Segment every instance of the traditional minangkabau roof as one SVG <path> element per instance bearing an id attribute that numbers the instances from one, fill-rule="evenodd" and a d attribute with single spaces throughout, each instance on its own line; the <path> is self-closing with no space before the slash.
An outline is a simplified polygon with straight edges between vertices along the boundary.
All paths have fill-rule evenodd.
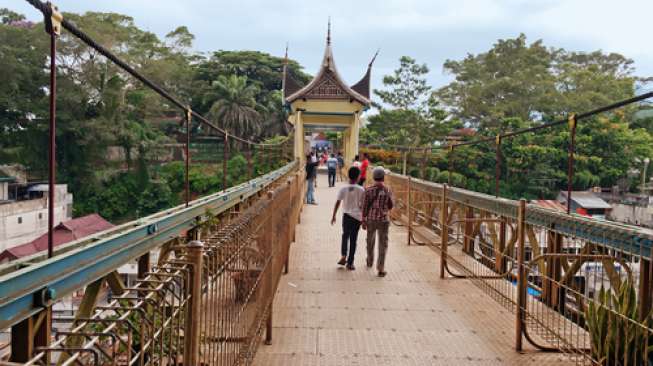
<path id="1" fill-rule="evenodd" d="M 287 70 L 287 49 L 284 63 L 282 87 L 284 102 L 289 103 L 299 99 L 348 99 L 357 101 L 365 106 L 370 105 L 370 89 L 371 69 L 378 52 L 374 56 L 368 66 L 366 73 L 360 81 L 350 87 L 344 82 L 337 71 L 333 56 L 331 45 L 330 22 L 329 23 L 326 47 L 320 69 L 315 77 L 306 85 L 302 87 L 291 77 Z"/>

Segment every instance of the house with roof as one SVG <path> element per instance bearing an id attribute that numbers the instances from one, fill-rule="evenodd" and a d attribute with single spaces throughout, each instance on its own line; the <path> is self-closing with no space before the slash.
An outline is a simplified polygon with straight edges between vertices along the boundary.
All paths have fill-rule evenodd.
<path id="1" fill-rule="evenodd" d="M 114 227 L 115 226 L 97 214 L 92 214 L 81 217 L 62 222 L 53 229 L 53 244 L 54 248 L 62 245 Z M 11 247 L 0 252 L 0 263 L 4 263 L 43 252 L 46 252 L 48 248 L 48 232 L 31 241 L 23 244 Z"/>
<path id="2" fill-rule="evenodd" d="M 591 191 L 571 191 L 571 203 L 570 207 L 572 212 L 582 215 L 596 218 L 605 219 L 612 208 L 607 202 Z M 558 195 L 556 200 L 562 204 L 566 208 L 568 199 L 567 196 L 567 191 L 561 191 Z"/>
<path id="3" fill-rule="evenodd" d="M 32 241 L 48 231 L 48 185 L 41 182 L 28 182 L 22 167 L 2 165 L 0 169 L 0 252 L 6 249 Z M 73 195 L 69 193 L 66 184 L 55 184 L 54 221 L 55 225 L 72 218 Z"/>

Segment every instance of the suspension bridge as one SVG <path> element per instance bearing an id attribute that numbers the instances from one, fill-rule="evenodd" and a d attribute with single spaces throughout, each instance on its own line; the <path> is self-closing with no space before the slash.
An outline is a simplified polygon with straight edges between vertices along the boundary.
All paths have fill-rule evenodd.
<path id="1" fill-rule="evenodd" d="M 320 71 L 310 83 L 302 87 L 283 70 L 283 90 L 293 132 L 279 144 L 266 144 L 230 134 L 126 63 L 67 20 L 50 4 L 27 0 L 43 13 L 51 44 L 49 202 L 54 202 L 56 106 L 56 40 L 66 30 L 175 106 L 186 119 L 185 200 L 183 204 L 55 248 L 52 241 L 53 223 L 50 219 L 48 251 L 0 266 L 0 329 L 9 329 L 10 341 L 0 352 L 0 364 L 51 365 L 432 365 L 614 364 L 642 365 L 651 363 L 652 236 L 639 228 L 575 214 L 499 197 L 499 174 L 495 178 L 496 196 L 389 172 L 385 180 L 395 196 L 386 277 L 378 278 L 372 270 L 343 271 L 336 266 L 339 229 L 328 224 L 337 189 L 318 184 L 319 206 L 305 206 L 304 137 L 309 130 L 342 130 L 346 156 L 358 153 L 360 116 L 370 104 L 369 83 L 374 57 L 360 82 L 347 86 L 336 70 L 329 35 Z M 230 141 L 239 143 L 247 153 L 249 181 L 193 201 L 188 186 L 190 124 L 200 123 L 224 140 L 223 178 L 227 176 Z M 473 144 L 495 145 L 498 171 L 501 164 L 501 141 L 526 133 L 545 133 L 548 129 L 567 124 L 571 132 L 568 156 L 568 179 L 573 177 L 575 130 L 584 119 L 653 97 L 648 93 L 548 124 L 487 138 L 441 146 L 416 148 L 378 143 L 376 147 L 429 156 L 438 148 L 448 152 L 453 172 L 457 148 Z M 53 312 L 53 304 L 75 292 L 83 292 L 82 302 L 71 317 Z M 254 176 L 251 160 L 273 157 L 287 160 L 284 166 L 260 176 Z M 126 287 L 116 271 L 122 264 L 138 260 L 138 281 Z M 605 303 L 602 288 L 615 293 L 614 303 Z M 99 299 L 103 288 L 111 289 L 107 302 Z M 625 304 L 618 302 L 627 289 Z"/>

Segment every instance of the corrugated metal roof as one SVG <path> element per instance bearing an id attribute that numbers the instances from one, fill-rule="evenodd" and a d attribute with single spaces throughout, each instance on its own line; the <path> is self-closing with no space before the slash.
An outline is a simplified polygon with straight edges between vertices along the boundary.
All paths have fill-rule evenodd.
<path id="1" fill-rule="evenodd" d="M 577 203 L 580 206 L 587 209 L 611 209 L 611 206 L 605 201 L 593 193 L 588 191 L 572 191 L 571 196 L 572 201 Z M 561 194 L 565 200 L 567 197 L 567 192 L 562 191 Z"/>

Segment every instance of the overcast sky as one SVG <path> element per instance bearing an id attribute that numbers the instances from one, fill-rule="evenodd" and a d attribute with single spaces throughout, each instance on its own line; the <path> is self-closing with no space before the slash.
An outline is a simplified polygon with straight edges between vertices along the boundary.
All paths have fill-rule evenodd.
<path id="1" fill-rule="evenodd" d="M 461 59 L 468 53 L 478 53 L 487 50 L 498 38 L 513 38 L 523 31 L 531 42 L 542 38 L 547 46 L 563 47 L 570 50 L 618 52 L 634 60 L 638 76 L 653 76 L 653 51 L 650 25 L 653 14 L 653 0 L 394 0 L 390 1 L 376 0 L 241 0 L 237 1 L 181 0 L 98 0 L 94 1 L 54 0 L 61 10 L 81 13 L 87 11 L 112 11 L 132 16 L 138 26 L 162 36 L 179 25 L 186 25 L 196 37 L 195 48 L 202 53 L 217 50 L 258 50 L 281 56 L 288 41 L 290 57 L 297 60 L 313 75 L 317 70 L 324 48 L 328 16 L 331 16 L 333 48 L 336 63 L 344 79 L 352 85 L 363 75 L 367 64 L 378 47 L 381 51 L 373 71 L 373 87 L 380 87 L 382 76 L 397 67 L 399 56 L 408 55 L 428 64 L 431 70 L 429 80 L 434 87 L 445 85 L 451 76 L 443 74 L 442 65 L 446 59 Z M 40 20 L 40 15 L 23 0 L 0 0 L 0 6 L 25 14 L 31 20 Z"/>

